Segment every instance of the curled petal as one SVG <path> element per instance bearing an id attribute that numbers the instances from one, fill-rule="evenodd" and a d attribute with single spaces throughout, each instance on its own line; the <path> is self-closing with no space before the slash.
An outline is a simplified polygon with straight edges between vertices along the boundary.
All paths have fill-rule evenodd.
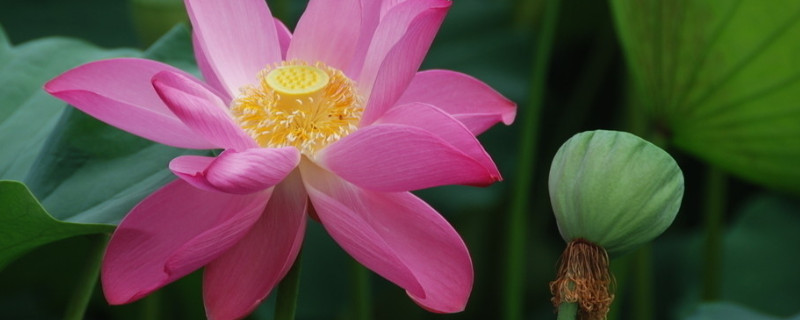
<path id="1" fill-rule="evenodd" d="M 48 82 L 44 87 L 47 92 L 63 100 L 84 112 L 106 123 L 141 137 L 167 145 L 184 148 L 205 149 L 214 148 L 213 144 L 196 135 L 173 114 L 157 95 L 150 82 L 152 77 L 159 72 L 168 71 L 185 74 L 180 70 L 165 64 L 149 60 L 130 58 L 119 58 L 88 63 L 70 70 Z"/>
<path id="2" fill-rule="evenodd" d="M 257 147 L 255 141 L 251 138 L 234 122 L 222 100 L 216 95 L 207 89 L 200 83 L 190 78 L 176 73 L 165 71 L 155 75 L 152 80 L 153 86 L 162 99 L 178 118 L 199 135 L 219 148 L 242 150 Z"/>
<path id="3" fill-rule="evenodd" d="M 299 177 L 299 173 L 293 173 L 283 182 L 276 186 L 264 212 L 247 235 L 236 245 L 206 267 L 203 282 L 203 295 L 208 319 L 233 319 L 243 317 L 252 311 L 269 293 L 286 274 L 296 258 L 303 239 L 306 222 L 307 197 Z"/>
<path id="4" fill-rule="evenodd" d="M 239 240 L 258 218 L 269 196 L 268 192 L 256 193 L 244 196 L 198 190 L 180 179 L 168 184 L 146 198 L 125 217 L 112 236 L 106 251 L 101 270 L 102 285 L 107 300 L 112 304 L 122 304 L 132 302 L 202 266 L 217 257 Z M 215 239 L 210 241 L 201 239 Z"/>
<path id="5" fill-rule="evenodd" d="M 206 170 L 216 158 L 212 157 L 189 155 L 177 157 L 170 161 L 169 166 L 170 170 L 178 177 L 196 188 L 203 190 L 217 192 L 222 192 L 209 183 L 205 175 Z"/>
<path id="6" fill-rule="evenodd" d="M 215 1 L 193 0 L 185 0 L 186 7 L 199 45 L 203 55 L 207 60 L 209 66 L 219 83 L 231 97 L 236 96 L 240 88 L 246 85 L 257 83 L 256 79 L 258 72 L 266 66 L 282 60 L 281 51 L 274 20 L 265 2 L 261 0 Z"/>
<path id="7" fill-rule="evenodd" d="M 342 247 L 358 261 L 377 273 L 407 290 L 414 301 L 429 310 L 437 312 L 457 312 L 463 310 L 470 294 L 473 281 L 473 271 L 470 257 L 466 247 L 458 234 L 437 212 L 424 202 L 408 192 L 396 193 L 384 193 L 365 190 L 343 181 L 314 165 L 304 163 L 301 167 L 303 178 L 310 198 L 323 226 Z"/>
<path id="8" fill-rule="evenodd" d="M 337 1 L 323 0 L 311 0 L 298 23 L 287 55 L 288 59 L 299 59 L 307 61 L 323 61 L 328 65 L 338 69 L 343 70 L 348 66 L 355 51 L 359 33 L 361 14 L 361 5 L 359 0 L 341 0 Z"/>
<path id="9" fill-rule="evenodd" d="M 431 132 L 412 126 L 393 124 L 376 124 L 359 130 L 332 144 L 319 152 L 315 160 L 321 165 L 343 178 L 361 187 L 377 191 L 406 191 L 451 184 L 486 185 L 501 179 L 495 170 L 488 170 L 483 164 Z"/>
<path id="10" fill-rule="evenodd" d="M 447 70 L 430 70 L 417 73 L 402 96 L 398 100 L 397 105 L 414 102 L 420 102 L 433 105 L 449 114 L 466 125 L 476 136 L 498 122 L 502 122 L 507 125 L 512 123 L 516 115 L 516 105 L 486 84 L 466 74 Z"/>
<path id="11" fill-rule="evenodd" d="M 170 163 L 170 169 L 182 179 L 198 188 L 236 194 L 246 194 L 259 191 L 274 186 L 284 179 L 298 164 L 301 156 L 295 147 L 286 147 L 284 148 L 254 148 L 239 152 L 226 150 L 216 158 L 196 156 L 183 156 L 175 158 Z"/>
<path id="12" fill-rule="evenodd" d="M 208 168 L 207 176 L 208 182 L 223 191 L 234 193 L 250 193 L 276 184 L 281 181 L 296 167 L 300 160 L 300 154 L 296 148 L 292 147 L 283 148 L 256 148 L 236 153 L 224 151 Z"/>
<path id="13" fill-rule="evenodd" d="M 358 83 L 363 92 L 367 93 L 367 104 L 362 120 L 362 125 L 367 125 L 379 117 L 396 102 L 406 88 L 421 64 L 452 2 L 445 0 L 408 0 L 391 8 L 381 20 L 375 31 L 371 44 L 365 56 L 363 68 L 358 79 Z"/>

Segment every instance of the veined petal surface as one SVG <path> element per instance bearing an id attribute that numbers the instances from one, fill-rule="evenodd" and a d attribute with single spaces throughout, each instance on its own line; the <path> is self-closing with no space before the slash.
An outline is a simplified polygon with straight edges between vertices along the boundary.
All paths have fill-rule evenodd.
<path id="1" fill-rule="evenodd" d="M 204 265 L 235 244 L 258 218 L 269 196 L 267 192 L 250 194 L 245 196 L 199 190 L 181 179 L 168 184 L 146 198 L 125 217 L 112 236 L 104 257 L 101 272 L 103 290 L 110 304 L 122 304 L 132 302 Z M 218 239 L 213 242 L 194 242 L 204 246 L 203 250 L 193 250 L 193 246 L 185 246 L 195 238 L 200 237 Z M 168 267 L 168 261 L 184 250 L 192 250 L 199 255 L 188 253 Z"/>
<path id="2" fill-rule="evenodd" d="M 280 184 L 275 187 L 272 195 L 261 217 L 246 236 L 236 245 L 206 267 L 203 282 L 203 295 L 208 319 L 231 319 L 240 318 L 253 311 L 286 274 L 294 262 L 301 246 L 305 230 L 308 199 L 299 176 L 299 172 L 296 171 Z"/>
<path id="3" fill-rule="evenodd" d="M 473 274 L 471 260 L 465 245 L 454 229 L 437 212 L 424 202 L 408 192 L 394 193 L 375 192 L 364 190 L 342 180 L 311 163 L 302 163 L 301 169 L 306 189 L 323 226 L 342 247 L 358 261 L 377 273 L 405 289 L 412 299 L 426 309 L 437 312 L 457 312 L 463 310 L 472 288 Z"/>
<path id="4" fill-rule="evenodd" d="M 486 185 L 499 180 L 496 170 L 487 169 L 481 161 L 477 160 L 433 133 L 415 126 L 392 124 L 376 124 L 359 130 L 320 151 L 315 160 L 322 166 L 348 181 L 366 189 L 393 192 L 414 190 L 449 184 Z"/>

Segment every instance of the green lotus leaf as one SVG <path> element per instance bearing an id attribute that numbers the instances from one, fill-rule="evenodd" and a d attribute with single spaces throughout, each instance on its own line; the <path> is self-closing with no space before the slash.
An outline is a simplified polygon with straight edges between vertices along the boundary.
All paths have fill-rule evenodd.
<path id="1" fill-rule="evenodd" d="M 12 185 L 0 194 L 4 198 L 0 212 L 0 266 L 38 246 L 74 235 L 110 231 L 132 207 L 148 194 L 175 178 L 167 168 L 168 161 L 179 155 L 198 152 L 178 149 L 151 142 L 116 129 L 88 116 L 45 93 L 42 87 L 45 82 L 70 68 L 90 61 L 121 56 L 143 56 L 139 50 L 105 50 L 79 40 L 60 38 L 39 39 L 12 47 L 0 29 L 0 96 L 4 97 L 0 111 L 0 143 L 3 147 L 0 157 L 0 179 L 24 181 L 24 186 L 18 182 L 4 182 Z M 186 27 L 177 27 L 144 53 L 145 57 L 160 60 L 193 71 L 192 64 L 191 38 Z M 30 199 L 26 186 L 37 196 Z M 30 209 L 40 205 L 46 209 Z"/>
<path id="2" fill-rule="evenodd" d="M 602 246 L 612 255 L 622 254 L 657 237 L 672 223 L 680 206 L 684 190 L 684 182 L 682 172 L 673 158 L 662 149 L 634 135 L 623 132 L 598 130 L 576 134 L 561 146 L 554 158 L 549 172 L 549 189 L 551 202 L 562 238 L 567 242 L 581 238 Z"/>
<path id="3" fill-rule="evenodd" d="M 738 205 L 729 212 L 721 248 L 720 287 L 719 301 L 735 304 L 776 319 L 800 319 L 800 291 L 796 290 L 800 285 L 800 277 L 796 276 L 800 259 L 795 244 L 800 243 L 800 201 L 786 195 L 768 193 L 749 196 L 737 201 Z M 684 230 L 684 232 L 671 233 L 654 246 L 655 285 L 664 296 L 677 297 L 665 318 L 672 319 L 683 319 L 693 313 L 705 315 L 701 293 L 702 273 L 698 272 L 703 266 L 705 233 L 700 230 Z M 729 319 L 724 317 L 712 319 Z"/>
<path id="4" fill-rule="evenodd" d="M 179 149 L 156 143 L 130 134 L 101 122 L 69 106 L 63 113 L 36 159 L 35 165 L 23 180 L 53 216 L 60 220 L 73 222 L 117 224 L 127 212 L 143 198 L 176 177 L 168 170 L 168 164 L 171 159 L 184 154 L 198 154 L 198 151 Z M 146 58 L 160 60 L 193 71 L 197 70 L 189 65 L 193 59 L 189 31 L 184 27 L 179 26 L 142 54 Z"/>
<path id="5" fill-rule="evenodd" d="M 3 99 L 0 109 L 0 145 L 3 149 L 0 153 L 0 179 L 22 180 L 27 174 L 40 150 L 66 107 L 64 103 L 44 92 L 41 87 L 45 82 L 56 75 L 82 63 L 100 59 L 137 54 L 134 50 L 103 50 L 82 41 L 63 38 L 50 38 L 33 41 L 13 47 L 8 43 L 4 33 L 0 28 L 0 95 Z"/>
<path id="6" fill-rule="evenodd" d="M 23 183 L 15 181 L 0 181 L 0 226 L 2 226 L 2 233 L 0 233 L 0 269 L 15 258 L 29 250 L 44 244 L 74 236 L 86 234 L 111 232 L 114 228 L 113 226 L 98 224 L 81 224 L 58 221 L 48 214 Z"/>
<path id="7" fill-rule="evenodd" d="M 745 179 L 776 189 L 800 192 L 800 168 L 797 164 L 800 155 L 800 40 L 800 2 L 792 0 L 761 1 L 757 0 L 662 1 L 658 0 L 612 0 L 613 13 L 631 72 L 639 90 L 642 106 L 649 112 L 652 122 L 666 133 L 677 147 Z"/>
<path id="8" fill-rule="evenodd" d="M 705 303 L 699 306 L 697 310 L 690 316 L 685 319 L 688 320 L 779 320 L 783 319 L 790 320 L 800 320 L 800 315 L 788 318 L 781 318 L 765 315 L 736 304 L 724 302 L 715 302 L 713 303 Z"/>

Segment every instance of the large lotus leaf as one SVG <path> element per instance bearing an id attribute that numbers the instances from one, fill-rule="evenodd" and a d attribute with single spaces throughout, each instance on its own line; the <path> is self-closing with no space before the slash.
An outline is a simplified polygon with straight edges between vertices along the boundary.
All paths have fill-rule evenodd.
<path id="1" fill-rule="evenodd" d="M 50 38 L 30 42 L 12 48 L 1 29 L 0 32 L 0 112 L 0 145 L 3 149 L 0 153 L 0 179 L 22 180 L 29 170 L 36 156 L 67 105 L 42 91 L 42 85 L 52 77 L 70 68 L 90 61 L 118 56 L 129 56 L 137 53 L 131 50 L 103 50 L 81 41 L 61 38 Z"/>
<path id="2" fill-rule="evenodd" d="M 0 178 L 24 181 L 53 217 L 61 221 L 87 223 L 71 225 L 58 235 L 81 234 L 99 230 L 93 225 L 99 223 L 113 225 L 142 198 L 174 177 L 166 167 L 169 160 L 188 151 L 164 146 L 136 137 L 104 124 L 49 96 L 41 88 L 46 81 L 71 67 L 93 60 L 119 56 L 142 56 L 140 52 L 133 50 L 104 50 L 80 41 L 56 38 L 38 40 L 12 48 L 3 37 L 0 43 L 0 92 L 4 102 L 0 110 L 0 143 L 3 147 L 0 157 Z M 190 35 L 185 27 L 175 28 L 143 55 L 186 68 L 191 66 L 192 57 Z M 14 233 L 21 237 L 37 238 L 40 228 L 58 228 L 67 224 L 41 224 L 47 219 L 27 219 L 24 207 L 5 206 L 0 215 L 8 221 L 0 224 L 0 235 Z M 21 251 L 3 249 L 0 253 L 0 262 L 18 256 Z M 56 239 L 46 237 L 23 249 L 29 249 Z M 0 247 L 6 247 L 6 243 L 0 242 Z"/>
<path id="3" fill-rule="evenodd" d="M 800 277 L 796 276 L 800 258 L 796 244 L 800 243 L 800 203 L 776 195 L 760 195 L 746 201 L 726 230 L 723 244 L 720 299 L 746 307 L 756 312 L 780 318 L 800 316 L 800 290 Z M 693 234 L 674 234 L 657 243 L 656 252 L 660 253 L 655 262 L 659 293 L 672 298 L 673 305 L 664 308 L 679 318 L 696 312 L 701 304 L 700 287 L 703 280 L 698 271 L 702 266 L 702 241 L 704 236 L 700 232 Z"/>
<path id="4" fill-rule="evenodd" d="M 108 232 L 113 231 L 113 226 L 98 224 L 80 224 L 57 221 L 44 210 L 41 205 L 22 183 L 15 181 L 0 181 L 0 229 L 0 270 L 13 259 L 25 252 L 38 246 L 69 237 L 84 234 Z"/>
<path id="5" fill-rule="evenodd" d="M 649 111 L 654 124 L 667 132 L 676 146 L 744 178 L 770 187 L 800 192 L 800 125 L 800 2 L 793 0 L 713 0 L 705 1 L 683 0 L 666 1 L 654 0 L 613 0 L 613 9 L 619 34 L 644 107 Z"/>
<path id="6" fill-rule="evenodd" d="M 716 303 L 708 303 L 700 305 L 692 315 L 686 318 L 686 320 L 779 320 L 783 319 L 790 320 L 796 320 L 800 319 L 800 315 L 789 318 L 781 318 L 764 315 L 735 304 L 729 303 L 720 302 Z"/>
<path id="7" fill-rule="evenodd" d="M 800 254 L 797 249 L 797 245 L 800 241 L 800 204 L 780 197 L 761 197 L 749 202 L 742 210 L 738 219 L 730 228 L 725 236 L 724 265 L 722 276 L 722 299 L 742 304 L 770 314 L 786 316 L 798 314 L 800 310 L 800 293 L 797 289 L 800 285 L 800 278 L 796 274 L 800 264 Z"/>
<path id="8" fill-rule="evenodd" d="M 129 134 L 107 125 L 70 107 L 64 114 L 38 158 L 35 166 L 25 180 L 35 194 L 55 217 L 62 220 L 75 222 L 116 224 L 124 214 L 144 197 L 175 177 L 166 167 L 171 158 L 190 152 L 152 142 Z M 187 69 L 192 61 L 191 44 L 188 32 L 185 27 L 178 27 L 144 54 L 145 58 L 155 58 Z"/>

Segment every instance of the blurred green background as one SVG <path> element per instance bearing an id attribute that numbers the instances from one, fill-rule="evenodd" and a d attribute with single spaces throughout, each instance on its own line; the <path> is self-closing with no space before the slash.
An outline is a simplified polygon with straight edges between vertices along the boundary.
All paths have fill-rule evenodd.
<path id="1" fill-rule="evenodd" d="M 585 130 L 608 129 L 631 131 L 665 148 L 679 163 L 687 180 L 684 203 L 673 226 L 651 245 L 636 253 L 611 261 L 618 283 L 611 319 L 800 319 L 800 202 L 796 199 L 800 186 L 800 56 L 800 7 L 793 1 L 712 1 L 704 2 L 612 1 L 456 0 L 422 68 L 453 69 L 480 78 L 519 105 L 518 121 L 510 127 L 498 126 L 479 137 L 506 179 L 487 188 L 449 186 L 416 192 L 453 223 L 470 248 L 476 273 L 474 290 L 465 312 L 449 315 L 430 314 L 415 305 L 399 288 L 371 273 L 371 312 L 375 319 L 554 319 L 547 283 L 555 276 L 558 257 L 565 245 L 558 234 L 547 194 L 547 171 L 557 148 L 572 135 Z M 137 0 L 0 0 L 0 23 L 17 55 L 0 61 L 0 131 L 2 143 L 23 137 L 10 122 L 15 109 L 28 104 L 60 105 L 40 92 L 17 98 L 17 79 L 29 77 L 15 69 L 28 51 L 45 52 L 36 63 L 51 66 L 24 70 L 47 73 L 28 81 L 33 89 L 67 68 L 102 57 L 134 55 L 136 50 L 101 51 L 97 49 L 126 48 L 144 50 L 172 26 L 171 20 L 185 17 L 181 1 Z M 94 235 L 82 235 L 47 244 L 23 255 L 0 271 L 0 319 L 61 319 L 88 258 Z M 355 308 L 352 284 L 353 262 L 315 222 L 311 222 L 305 241 L 297 319 L 351 319 Z M 96 287 L 85 319 L 203 319 L 200 278 L 197 272 L 131 305 L 109 307 Z M 24 180 L 54 217 L 75 217 L 57 207 L 64 207 L 46 185 L 59 171 L 15 174 L 14 167 L 0 167 L 0 179 Z M 124 133 L 112 132 L 80 143 L 99 144 L 123 140 L 154 168 L 164 168 L 176 151 L 159 151 Z M 185 28 L 173 31 L 174 43 L 146 53 L 192 71 Z M 508 288 L 509 235 L 514 225 L 525 231 L 519 290 Z M 293 28 L 307 1 L 269 1 L 273 13 Z M 39 37 L 74 37 L 87 43 L 36 48 Z M 124 202 L 114 203 L 114 210 L 126 211 L 144 195 L 145 185 Z M 274 296 L 248 318 L 272 319 Z M 524 220 L 510 222 L 511 210 L 524 197 Z M 547 12 L 555 16 L 553 43 L 546 42 Z M 534 145 L 526 144 L 522 137 L 529 113 Z M 154 172 L 145 176 L 155 185 L 168 181 L 170 175 Z M 58 108 L 45 117 L 53 126 L 62 115 Z M 551 47 L 543 68 L 534 59 Z M 521 155 L 527 146 L 536 152 L 531 160 Z M 56 130 L 80 136 L 63 123 Z M 85 121 L 78 113 L 65 115 L 74 122 Z M 528 181 L 530 190 L 518 191 Z M 520 304 L 509 303 L 509 294 Z"/>

